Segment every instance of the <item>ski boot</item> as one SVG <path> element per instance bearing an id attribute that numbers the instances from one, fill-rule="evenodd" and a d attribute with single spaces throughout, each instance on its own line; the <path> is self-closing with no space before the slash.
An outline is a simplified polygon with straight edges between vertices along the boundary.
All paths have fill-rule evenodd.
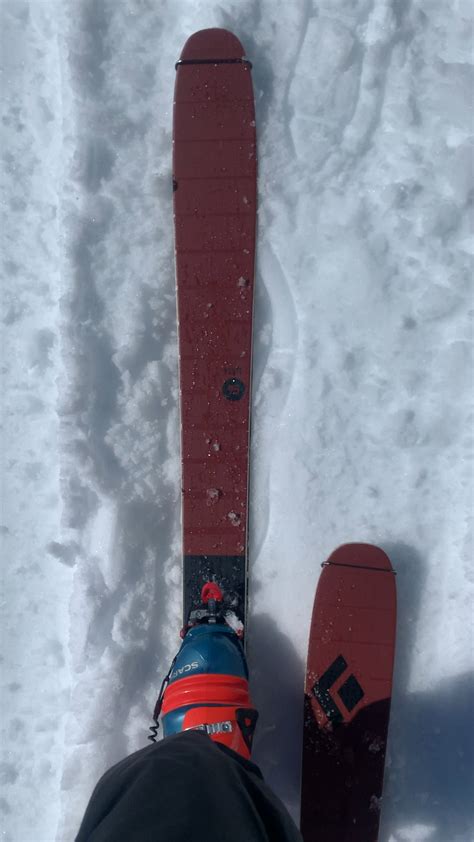
<path id="1" fill-rule="evenodd" d="M 214 741 L 224 744 L 246 758 L 250 758 L 253 734 L 258 716 L 249 696 L 248 671 L 244 650 L 237 633 L 227 623 L 222 609 L 223 594 L 215 582 L 207 582 L 201 592 L 202 606 L 191 612 L 186 626 L 182 631 L 183 642 L 162 685 L 154 713 L 155 726 L 151 728 L 153 735 L 148 739 L 155 740 L 161 713 L 164 737 L 189 729 L 205 731 Z"/>

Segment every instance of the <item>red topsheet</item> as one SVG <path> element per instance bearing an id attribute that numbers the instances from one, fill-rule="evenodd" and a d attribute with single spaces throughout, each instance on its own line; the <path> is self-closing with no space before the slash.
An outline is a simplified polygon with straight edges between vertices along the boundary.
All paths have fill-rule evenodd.
<path id="1" fill-rule="evenodd" d="M 247 530 L 248 459 L 252 319 L 256 214 L 256 139 L 252 84 L 248 62 L 178 64 L 175 93 L 173 162 L 175 186 L 174 200 L 179 333 L 182 436 L 183 555 L 242 555 L 246 552 Z M 205 30 L 190 37 L 184 48 L 180 59 L 240 59 L 244 53 L 238 38 L 223 30 Z"/>

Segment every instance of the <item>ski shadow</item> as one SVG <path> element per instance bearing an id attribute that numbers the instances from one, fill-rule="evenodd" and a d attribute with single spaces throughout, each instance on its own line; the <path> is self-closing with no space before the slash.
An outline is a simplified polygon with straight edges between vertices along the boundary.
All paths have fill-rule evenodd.
<path id="1" fill-rule="evenodd" d="M 420 608 L 420 603 L 426 580 L 426 565 L 415 550 L 403 544 L 387 545 L 382 548 L 388 553 L 397 574 L 398 610 L 396 662 L 383 803 L 380 842 L 398 839 L 400 828 L 416 825 L 425 826 L 430 834 L 426 838 L 433 842 L 466 842 L 471 838 L 474 819 L 473 795 L 474 789 L 474 732 L 472 726 L 474 707 L 474 674 L 466 673 L 455 677 L 441 678 L 434 689 L 421 692 L 407 693 L 412 667 L 412 656 Z"/>
<path id="2" fill-rule="evenodd" d="M 261 769 L 267 783 L 276 794 L 284 801 L 295 821 L 299 821 L 300 780 L 301 776 L 301 739 L 303 720 L 304 663 L 289 640 L 281 631 L 271 616 L 264 614 L 252 617 L 248 646 L 248 656 L 251 679 L 252 699 L 260 714 L 255 734 L 252 758 Z"/>
<path id="3" fill-rule="evenodd" d="M 474 675 L 470 673 L 440 680 L 434 689 L 421 692 L 408 693 L 420 604 L 426 578 L 426 565 L 415 549 L 403 544 L 386 544 L 382 547 L 388 554 L 397 573 L 398 611 L 397 650 L 379 842 L 397 842 L 416 826 L 424 829 L 430 842 L 466 842 L 471 838 L 474 819 L 472 795 L 474 788 L 474 732 L 471 725 L 474 708 Z M 267 783 L 285 803 L 297 823 L 299 819 L 301 764 L 301 738 L 303 719 L 304 660 L 269 615 L 252 617 L 248 651 L 253 699 L 260 713 L 255 736 L 253 758 L 260 767 Z"/>

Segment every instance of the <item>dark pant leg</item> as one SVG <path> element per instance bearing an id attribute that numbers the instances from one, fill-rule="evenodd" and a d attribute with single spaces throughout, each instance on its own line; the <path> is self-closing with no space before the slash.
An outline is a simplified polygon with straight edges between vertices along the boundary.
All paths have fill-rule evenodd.
<path id="1" fill-rule="evenodd" d="M 171 736 L 131 755 L 106 772 L 94 789 L 75 842 L 163 842 L 272 842 L 302 842 L 302 838 L 284 806 L 266 785 L 257 766 L 228 749 L 213 742 L 205 733 L 188 731 Z"/>

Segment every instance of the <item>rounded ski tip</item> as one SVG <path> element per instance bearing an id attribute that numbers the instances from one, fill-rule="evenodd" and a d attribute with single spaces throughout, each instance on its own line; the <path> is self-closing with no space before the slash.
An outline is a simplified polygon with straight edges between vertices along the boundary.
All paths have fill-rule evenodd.
<path id="1" fill-rule="evenodd" d="M 363 543 L 349 543 L 341 546 L 332 553 L 325 564 L 332 565 L 367 568 L 387 572 L 394 572 L 390 560 L 385 552 L 378 547 L 374 545 Z"/>
<path id="2" fill-rule="evenodd" d="M 180 61 L 201 61 L 217 59 L 222 60 L 234 59 L 237 60 L 242 59 L 245 55 L 243 47 L 238 38 L 229 31 L 221 28 L 211 28 L 198 31 L 188 38 L 184 46 L 180 57 Z"/>

